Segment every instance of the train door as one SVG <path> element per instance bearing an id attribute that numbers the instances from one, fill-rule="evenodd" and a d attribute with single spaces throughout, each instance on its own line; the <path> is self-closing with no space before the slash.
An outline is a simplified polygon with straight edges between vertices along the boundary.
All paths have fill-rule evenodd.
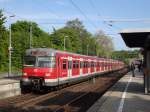
<path id="1" fill-rule="evenodd" d="M 95 60 L 94 65 L 94 73 L 96 73 L 96 70 L 97 64 Z"/>
<path id="2" fill-rule="evenodd" d="M 94 73 L 95 72 L 94 67 L 95 69 L 94 64 L 95 64 L 94 61 L 91 61 L 91 73 Z"/>
<path id="3" fill-rule="evenodd" d="M 103 63 L 104 65 L 104 69 L 103 69 L 105 72 L 106 68 L 106 61 L 104 59 Z"/>
<path id="4" fill-rule="evenodd" d="M 68 59 L 65 57 L 61 57 L 60 64 L 61 62 L 60 73 L 61 73 L 59 77 L 59 81 L 63 81 L 67 79 L 68 77 Z"/>
<path id="5" fill-rule="evenodd" d="M 69 77 L 69 80 L 72 75 L 72 57 L 69 57 L 68 60 L 68 79 Z"/>
<path id="6" fill-rule="evenodd" d="M 88 74 L 90 74 L 91 65 L 90 61 L 87 61 L 88 65 L 87 63 L 88 70 Z"/>
<path id="7" fill-rule="evenodd" d="M 104 58 L 102 61 L 102 71 L 104 71 L 104 65 L 105 67 L 104 62 Z"/>
<path id="8" fill-rule="evenodd" d="M 56 75 L 58 84 L 59 86 L 59 77 L 61 73 L 61 66 L 60 61 L 60 57 L 58 57 L 57 60 L 57 77 Z"/>
<path id="9" fill-rule="evenodd" d="M 83 73 L 83 59 L 80 59 L 80 77 Z"/>

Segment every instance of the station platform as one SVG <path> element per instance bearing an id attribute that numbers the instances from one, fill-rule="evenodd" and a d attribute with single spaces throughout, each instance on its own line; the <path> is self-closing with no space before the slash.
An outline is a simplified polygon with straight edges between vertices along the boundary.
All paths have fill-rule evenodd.
<path id="1" fill-rule="evenodd" d="M 132 77 L 132 73 L 130 72 L 128 73 L 123 77 L 112 87 L 96 102 L 95 103 L 87 112 L 150 112 L 150 95 L 148 94 L 144 94 L 144 85 L 143 74 L 137 71 L 135 71 L 135 77 Z"/>
<path id="2" fill-rule="evenodd" d="M 15 78 L 12 77 L 10 78 L 0 78 L 0 99 L 2 99 L 13 96 L 20 95 L 21 93 L 20 85 L 20 81 L 18 77 L 13 77 Z"/>

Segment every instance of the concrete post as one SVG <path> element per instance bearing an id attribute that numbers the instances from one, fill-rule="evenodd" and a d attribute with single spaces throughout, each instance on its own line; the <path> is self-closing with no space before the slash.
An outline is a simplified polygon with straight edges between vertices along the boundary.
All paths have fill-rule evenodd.
<path id="1" fill-rule="evenodd" d="M 144 72 L 144 90 L 146 95 L 148 93 L 147 89 L 148 91 L 147 86 L 147 73 L 148 75 L 147 70 L 147 53 L 145 49 L 144 52 L 144 60 L 143 64 Z"/>
<path id="2" fill-rule="evenodd" d="M 147 88 L 147 92 L 150 92 L 150 71 L 149 73 L 150 69 L 150 51 L 147 51 L 146 55 L 147 53 L 146 57 L 147 61 L 146 59 L 147 64 L 146 62 L 147 68 L 147 72 L 148 70 L 146 77 Z"/>

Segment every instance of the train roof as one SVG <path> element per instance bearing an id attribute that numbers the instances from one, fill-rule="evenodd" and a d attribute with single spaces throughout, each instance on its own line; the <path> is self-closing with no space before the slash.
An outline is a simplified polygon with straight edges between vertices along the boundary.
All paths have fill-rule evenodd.
<path id="1" fill-rule="evenodd" d="M 41 56 L 55 56 L 57 52 L 58 53 L 62 53 L 65 54 L 65 53 L 79 56 L 91 57 L 92 56 L 83 55 L 69 52 L 57 50 L 50 48 L 34 48 L 30 49 L 27 49 L 26 52 L 27 57 L 28 56 L 32 55 Z M 93 56 L 96 58 L 99 58 L 95 56 Z"/>
<path id="2" fill-rule="evenodd" d="M 102 58 L 95 56 L 90 56 L 79 54 L 69 52 L 57 50 L 50 48 L 30 48 L 32 49 L 27 49 L 26 52 L 26 56 L 55 56 L 57 52 L 58 53 L 62 53 L 65 54 L 65 53 L 78 56 L 82 56 L 92 58 L 90 57 L 94 58 L 92 57 L 96 58 L 105 59 L 107 58 Z"/>

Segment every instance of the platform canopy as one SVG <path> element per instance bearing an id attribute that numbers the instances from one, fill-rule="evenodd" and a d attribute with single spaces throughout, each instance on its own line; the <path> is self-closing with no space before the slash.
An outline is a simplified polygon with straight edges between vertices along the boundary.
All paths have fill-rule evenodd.
<path id="1" fill-rule="evenodd" d="M 140 47 L 144 48 L 145 47 L 149 47 L 150 45 L 149 41 L 150 39 L 150 28 L 146 29 L 125 29 L 120 32 L 121 35 L 127 46 L 132 48 L 135 47 Z"/>

